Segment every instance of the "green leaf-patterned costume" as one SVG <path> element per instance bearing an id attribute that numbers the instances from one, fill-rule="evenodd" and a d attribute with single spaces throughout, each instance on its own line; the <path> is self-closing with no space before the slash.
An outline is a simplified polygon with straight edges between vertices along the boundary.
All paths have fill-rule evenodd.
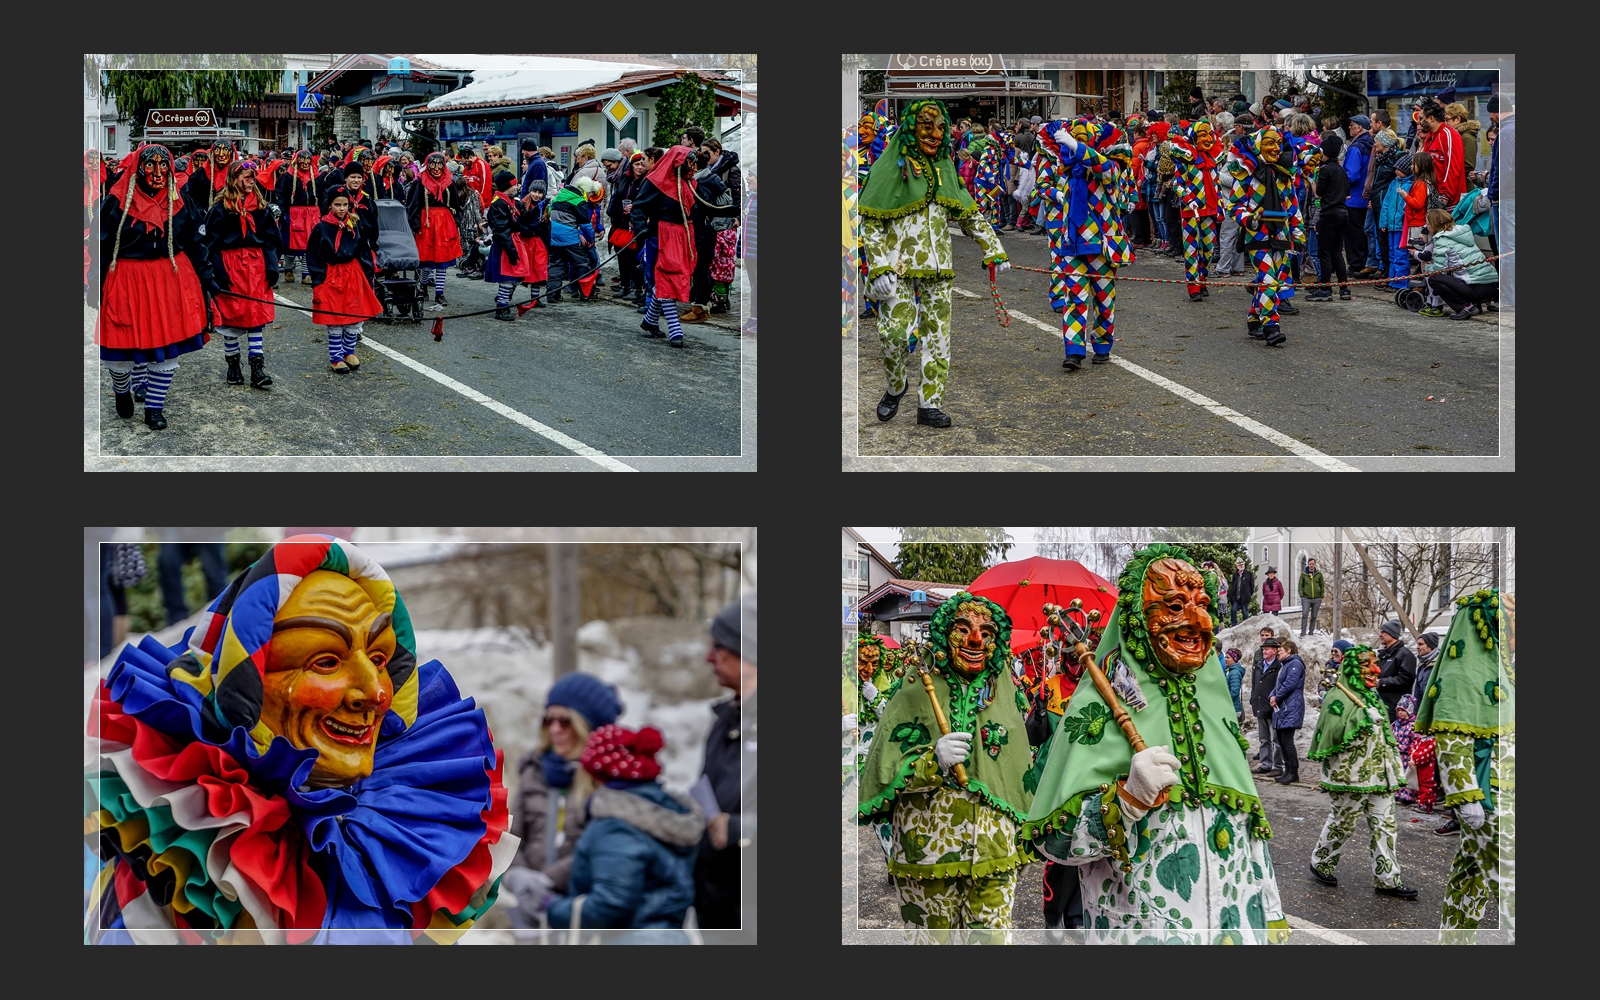
<path id="1" fill-rule="evenodd" d="M 955 274 L 948 223 L 954 221 L 981 246 L 986 264 L 1009 259 L 996 234 L 957 176 L 947 139 L 931 159 L 921 152 L 914 135 L 916 111 L 933 104 L 950 120 L 941 101 L 920 101 L 909 104 L 887 148 L 876 160 L 861 192 L 859 207 L 868 282 L 891 270 L 901 276 L 897 296 L 879 316 L 879 335 L 890 393 L 898 395 L 906 390 L 911 335 L 921 338 L 923 355 L 920 405 L 929 409 L 941 405 L 948 374 L 950 351 L 950 295 Z"/>
<path id="2" fill-rule="evenodd" d="M 953 775 L 940 770 L 932 747 L 942 735 L 920 676 L 907 675 L 885 707 L 861 774 L 860 822 L 890 827 L 889 870 L 895 877 L 903 915 L 914 941 L 947 941 L 949 928 L 1009 929 L 1017 868 L 1029 858 L 1019 849 L 1016 832 L 1033 796 L 1023 788 L 1023 778 L 1032 761 L 1028 740 L 1009 736 L 1024 733 L 1025 698 L 1009 665 L 1009 618 L 994 602 L 963 592 L 947 600 L 935 614 L 930 638 L 937 653 L 930 672 L 935 692 L 954 731 L 974 734 L 969 757 L 963 762 L 969 785 L 963 790 Z M 982 669 L 970 679 L 946 666 L 954 659 L 947 632 L 963 606 L 986 612 L 998 629 Z"/>
<path id="3" fill-rule="evenodd" d="M 1434 735 L 1439 769 L 1447 806 L 1480 801 L 1486 813 L 1482 826 L 1474 830 L 1464 821 L 1442 913 L 1441 941 L 1469 943 L 1492 893 L 1497 893 L 1499 918 L 1514 942 L 1514 807 L 1515 785 L 1514 726 L 1515 671 L 1507 636 L 1512 622 L 1497 590 L 1485 589 L 1461 598 L 1419 706 L 1415 732 Z"/>
<path id="4" fill-rule="evenodd" d="M 1169 670 L 1154 656 L 1141 603 L 1146 567 L 1162 558 L 1189 559 L 1181 548 L 1158 544 L 1137 552 L 1119 580 L 1119 603 L 1096 651 L 1097 663 L 1128 665 L 1148 704 L 1142 709 L 1126 706 L 1146 746 L 1167 746 L 1181 761 L 1180 783 L 1169 790 L 1169 800 L 1135 823 L 1136 844 L 1125 835 L 1115 783 L 1126 777 L 1133 750 L 1093 683 L 1080 682 L 1053 737 L 1041 752 L 1042 777 L 1021 836 L 1045 857 L 1080 868 L 1087 940 L 1098 943 L 1262 943 L 1268 927 L 1287 926 L 1266 840 L 1271 835 L 1238 734 L 1237 720 L 1224 674 L 1213 655 L 1200 670 L 1182 675 Z M 1206 591 L 1215 608 L 1215 575 L 1206 574 Z"/>

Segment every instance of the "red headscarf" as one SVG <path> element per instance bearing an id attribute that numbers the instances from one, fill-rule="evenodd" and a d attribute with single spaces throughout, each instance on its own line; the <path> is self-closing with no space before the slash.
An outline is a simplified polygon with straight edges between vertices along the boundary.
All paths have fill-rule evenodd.
<path id="1" fill-rule="evenodd" d="M 264 168 L 258 169 L 257 178 L 264 188 L 271 189 L 275 187 L 277 171 L 285 165 L 286 161 L 275 158 L 268 163 Z"/>
<path id="2" fill-rule="evenodd" d="M 245 192 L 237 209 L 241 224 L 241 236 L 253 232 L 255 228 L 253 213 L 259 206 L 255 190 Z M 236 157 L 227 167 L 228 178 L 236 177 L 246 169 L 256 169 L 254 162 L 247 159 Z"/>
<path id="3" fill-rule="evenodd" d="M 684 162 L 691 151 L 685 146 L 673 146 L 662 158 L 651 172 L 645 178 L 670 198 L 678 201 L 685 215 L 692 209 L 693 199 L 696 183 L 692 174 L 681 181 L 675 174 L 678 165 Z"/>
<path id="4" fill-rule="evenodd" d="M 120 175 L 107 194 L 117 200 L 125 214 L 144 223 L 155 233 L 163 232 L 168 224 L 169 208 L 165 198 L 148 194 L 134 180 L 138 170 L 140 154 L 147 148 L 156 148 L 167 154 L 170 172 L 171 152 L 159 144 L 143 144 L 124 158 L 119 165 Z M 172 204 L 169 209 L 175 214 L 179 206 Z"/>
<path id="5" fill-rule="evenodd" d="M 447 167 L 436 181 L 425 165 L 418 175 L 418 178 L 433 198 L 441 202 L 446 199 L 446 193 L 455 179 Z M 430 154 L 429 159 L 433 156 L 443 154 Z"/>
<path id="6" fill-rule="evenodd" d="M 661 733 L 653 727 L 646 727 L 636 732 L 613 724 L 599 727 L 589 736 L 579 761 L 586 771 L 600 779 L 650 780 L 659 775 L 660 767 L 653 757 L 663 746 Z"/>

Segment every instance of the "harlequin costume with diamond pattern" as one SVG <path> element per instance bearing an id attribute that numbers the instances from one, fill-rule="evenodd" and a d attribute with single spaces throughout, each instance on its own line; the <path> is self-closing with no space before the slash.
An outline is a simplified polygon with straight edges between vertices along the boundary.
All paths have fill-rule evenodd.
<path id="1" fill-rule="evenodd" d="M 952 219 L 981 247 L 985 265 L 1009 259 L 992 227 L 961 183 L 950 154 L 949 115 L 941 101 L 926 100 L 909 103 L 883 154 L 875 162 L 858 199 L 868 283 L 891 270 L 899 276 L 896 299 L 881 303 L 878 327 L 889 392 L 896 397 L 906 392 L 910 337 L 915 336 L 923 342 L 922 379 L 918 407 L 935 410 L 942 404 L 950 357 L 951 287 L 955 275 L 948 224 Z M 921 151 L 915 132 L 916 115 L 924 108 L 936 108 L 946 122 L 945 138 L 931 157 Z"/>
<path id="2" fill-rule="evenodd" d="M 406 608 L 382 567 L 348 542 L 323 535 L 299 535 L 281 541 L 233 581 L 178 644 L 168 648 L 150 637 L 124 648 L 101 683 L 90 714 L 85 753 L 85 840 L 104 862 L 92 887 L 85 943 L 452 943 L 495 903 L 500 877 L 514 858 L 518 838 L 509 834 L 502 764 L 484 717 L 436 660 L 417 665 L 416 643 Z M 320 751 L 297 748 L 262 723 L 263 688 L 276 615 L 303 578 L 321 569 L 352 579 L 394 631 L 394 653 L 385 666 L 394 695 L 377 728 L 370 775 L 345 786 L 310 781 Z"/>
<path id="3" fill-rule="evenodd" d="M 1453 863 L 1441 919 L 1441 941 L 1470 943 L 1491 896 L 1497 896 L 1499 920 L 1514 942 L 1515 728 L 1514 603 L 1512 597 L 1488 588 L 1457 599 L 1457 608 L 1418 709 L 1415 732 L 1434 736 L 1445 805 L 1458 807 L 1477 802 L 1484 811 L 1484 821 L 1476 828 L 1461 820 L 1461 844 Z"/>
<path id="4" fill-rule="evenodd" d="M 1397 833 L 1393 792 L 1404 785 L 1398 747 L 1383 704 L 1375 690 L 1364 683 L 1362 660 L 1377 656 L 1370 646 L 1360 644 L 1345 651 L 1334 686 L 1324 696 L 1317 726 L 1306 757 L 1322 764 L 1321 788 L 1329 793 L 1330 807 L 1310 863 L 1323 876 L 1333 876 L 1344 844 L 1356 831 L 1359 820 L 1365 819 L 1371 834 L 1373 885 L 1393 888 L 1401 884 L 1401 872 L 1395 851 Z"/>
<path id="5" fill-rule="evenodd" d="M 1052 307 L 1057 287 L 1061 292 L 1064 349 L 1068 368 L 1077 368 L 1086 354 L 1085 337 L 1092 334 L 1096 356 L 1108 356 L 1114 343 L 1115 268 L 1131 258 L 1119 203 L 1119 180 L 1126 171 L 1125 164 L 1110 153 L 1123 142 L 1123 133 L 1114 125 L 1081 118 L 1064 123 L 1051 122 L 1040 128 L 1038 160 L 1042 163 L 1036 183 L 1047 206 L 1046 227 L 1052 250 Z M 1081 128 L 1086 135 L 1074 149 L 1056 142 L 1054 136 L 1060 128 Z"/>
<path id="6" fill-rule="evenodd" d="M 1250 333 L 1268 335 L 1279 327 L 1279 302 L 1284 296 L 1290 272 L 1288 252 L 1302 248 L 1305 241 L 1304 217 L 1296 189 L 1304 147 L 1294 148 L 1289 137 L 1275 129 L 1261 129 L 1235 140 L 1228 164 L 1230 210 L 1240 225 L 1243 249 L 1250 254 L 1257 271 L 1248 317 Z M 1268 163 L 1259 145 L 1270 132 L 1280 138 L 1280 160 Z"/>
<path id="7" fill-rule="evenodd" d="M 1215 247 L 1220 206 L 1217 185 L 1217 160 L 1225 148 L 1213 135 L 1209 145 L 1202 145 L 1195 134 L 1197 123 L 1179 122 L 1183 132 L 1171 140 L 1171 154 L 1176 170 L 1176 183 L 1180 198 L 1180 215 L 1186 274 L 1190 296 L 1204 294 L 1210 256 Z"/>
<path id="8" fill-rule="evenodd" d="M 1148 568 L 1159 560 L 1179 559 L 1187 586 L 1203 588 L 1210 608 L 1216 607 L 1215 575 L 1199 575 L 1182 548 L 1157 543 L 1136 553 L 1118 580 L 1119 601 L 1094 656 L 1114 681 L 1119 659 L 1144 697 L 1146 708 L 1124 705 L 1147 747 L 1165 746 L 1181 761 L 1180 782 L 1168 789 L 1168 798 L 1132 825 L 1133 844 L 1122 818 L 1117 785 L 1126 780 L 1133 749 L 1094 684 L 1079 683 L 1053 738 L 1044 747 L 1027 781 L 1036 787 L 1031 811 L 1019 835 L 1052 861 L 1080 867 L 1085 931 L 1092 943 L 1259 943 L 1287 935 L 1287 925 L 1266 841 L 1272 835 L 1255 787 L 1224 673 L 1212 650 L 1201 668 L 1185 674 L 1169 670 L 1154 653 L 1142 603 Z"/>
<path id="9" fill-rule="evenodd" d="M 954 732 L 972 733 L 971 753 L 963 763 L 968 780 L 966 789 L 938 766 L 933 747 L 941 735 L 926 688 L 911 666 L 884 710 L 862 772 L 858 818 L 862 824 L 888 824 L 892 833 L 889 869 L 894 878 L 902 916 L 914 942 L 946 941 L 951 928 L 985 928 L 1009 933 L 1018 866 L 1031 859 L 1019 846 L 1015 835 L 1033 797 L 1024 780 L 1032 759 L 1025 728 L 1026 696 L 1010 665 L 1010 621 L 1004 610 L 989 600 L 962 592 L 943 602 L 932 619 L 930 637 L 935 653 L 929 668 L 935 692 Z M 958 616 L 990 620 L 996 631 L 982 668 L 970 678 L 949 666 L 957 658 L 948 633 Z"/>

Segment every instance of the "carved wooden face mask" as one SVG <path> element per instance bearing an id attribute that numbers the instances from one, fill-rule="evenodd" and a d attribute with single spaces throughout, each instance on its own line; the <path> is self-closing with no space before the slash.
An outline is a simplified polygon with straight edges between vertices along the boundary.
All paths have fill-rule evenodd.
<path id="1" fill-rule="evenodd" d="M 317 750 L 320 756 L 312 772 L 313 784 L 348 784 L 371 774 L 378 730 L 393 700 L 393 684 L 387 668 L 396 651 L 396 639 L 389 614 L 378 612 L 366 591 L 351 578 L 328 570 L 317 570 L 305 576 L 276 612 L 264 680 L 261 723 L 297 748 Z"/>
<path id="2" fill-rule="evenodd" d="M 1281 154 L 1281 136 L 1276 130 L 1267 129 L 1259 141 L 1259 147 L 1265 161 L 1269 163 L 1276 162 Z"/>
<path id="3" fill-rule="evenodd" d="M 1212 651 L 1214 628 L 1209 611 L 1210 600 L 1201 574 L 1190 564 L 1179 559 L 1167 558 L 1152 562 L 1145 572 L 1142 597 L 1143 609 L 1151 644 L 1158 660 L 1168 669 L 1177 673 L 1193 672 L 1201 668 Z"/>
<path id="4" fill-rule="evenodd" d="M 914 132 L 921 150 L 925 155 L 934 156 L 942 145 L 946 131 L 946 123 L 943 115 L 936 107 L 926 106 L 918 110 Z"/>
<path id="5" fill-rule="evenodd" d="M 956 615 L 948 632 L 952 666 L 969 677 L 979 672 L 984 668 L 989 652 L 993 650 L 998 630 L 989 609 L 975 602 L 964 602 L 958 606 Z"/>
<path id="6" fill-rule="evenodd" d="M 880 663 L 881 651 L 877 644 L 862 643 L 858 649 L 858 674 L 863 681 L 868 680 L 876 673 Z"/>
<path id="7" fill-rule="evenodd" d="M 858 126 L 861 146 L 869 145 L 876 139 L 876 123 L 871 115 L 862 115 Z"/>
<path id="8" fill-rule="evenodd" d="M 1360 654 L 1359 658 L 1361 665 L 1361 674 L 1363 682 L 1367 688 L 1375 688 L 1381 671 L 1376 652 L 1368 651 Z"/>

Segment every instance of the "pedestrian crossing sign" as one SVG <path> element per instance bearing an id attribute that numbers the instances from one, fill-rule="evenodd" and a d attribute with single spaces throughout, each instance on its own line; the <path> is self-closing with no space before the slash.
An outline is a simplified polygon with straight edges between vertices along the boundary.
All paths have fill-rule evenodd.
<path id="1" fill-rule="evenodd" d="M 618 129 L 625 125 L 635 114 L 635 110 L 631 104 L 620 92 L 608 99 L 602 107 L 602 112 L 613 126 Z"/>

